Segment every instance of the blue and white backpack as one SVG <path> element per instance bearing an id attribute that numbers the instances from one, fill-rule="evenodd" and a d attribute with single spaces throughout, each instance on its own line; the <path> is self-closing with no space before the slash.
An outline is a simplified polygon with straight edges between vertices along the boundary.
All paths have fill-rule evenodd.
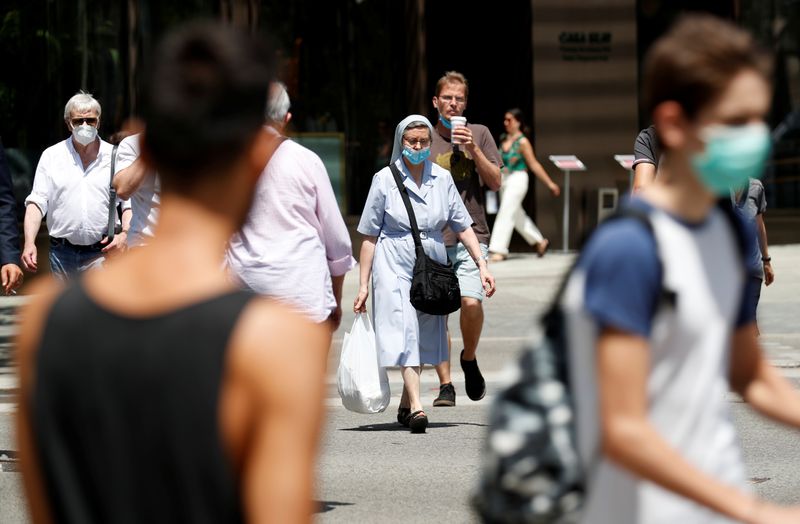
<path id="1" fill-rule="evenodd" d="M 565 277 L 550 307 L 541 319 L 542 337 L 537 343 L 528 342 L 517 363 L 515 379 L 496 398 L 491 408 L 483 471 L 478 489 L 471 500 L 485 523 L 570 524 L 579 522 L 583 504 L 587 494 L 587 477 L 598 457 L 585 460 L 578 454 L 574 392 L 570 385 L 568 337 L 566 330 L 566 316 L 560 303 L 577 260 Z M 625 207 L 606 220 L 629 218 L 639 221 L 653 235 L 653 228 L 647 211 L 634 207 Z M 718 204 L 728 218 L 735 232 L 743 262 L 745 258 L 745 242 L 729 199 L 721 199 Z M 662 304 L 674 303 L 676 294 L 662 288 Z M 583 466 L 590 463 L 588 473 Z"/>

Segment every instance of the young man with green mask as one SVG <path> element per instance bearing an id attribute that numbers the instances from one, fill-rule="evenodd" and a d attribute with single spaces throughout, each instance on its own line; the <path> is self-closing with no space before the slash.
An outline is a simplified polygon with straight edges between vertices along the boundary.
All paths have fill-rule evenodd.
<path id="1" fill-rule="evenodd" d="M 563 302 L 570 344 L 570 377 L 575 400 L 578 450 L 591 480 L 581 521 L 594 524 L 723 523 L 779 524 L 800 521 L 800 508 L 783 508 L 758 500 L 751 492 L 726 395 L 731 388 L 761 413 L 794 427 L 800 427 L 800 395 L 768 364 L 757 341 L 746 257 L 756 238 L 730 204 L 730 190 L 761 174 L 770 149 L 770 136 L 764 120 L 770 108 L 770 62 L 745 31 L 707 15 L 683 19 L 651 48 L 645 64 L 644 93 L 662 150 L 658 177 L 627 204 L 647 218 L 620 218 L 601 225 L 587 244 L 565 290 Z"/>

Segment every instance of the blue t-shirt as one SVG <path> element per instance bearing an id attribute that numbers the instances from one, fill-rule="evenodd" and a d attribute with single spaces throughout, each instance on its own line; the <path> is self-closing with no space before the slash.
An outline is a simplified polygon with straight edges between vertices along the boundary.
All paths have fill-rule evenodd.
<path id="1" fill-rule="evenodd" d="M 663 294 L 662 283 L 662 269 L 653 232 L 635 218 L 621 218 L 602 224 L 591 237 L 581 253 L 577 268 L 586 273 L 584 307 L 601 327 L 611 327 L 648 338 L 651 332 L 653 319 Z M 754 321 L 753 294 L 742 289 L 743 295 L 735 327 L 740 327 Z M 748 254 L 756 240 L 752 228 L 747 228 L 741 218 L 736 218 L 735 226 L 739 231 L 736 235 L 744 239 Z M 642 200 L 635 198 L 623 204 L 650 212 L 654 206 Z M 706 221 L 694 224 L 673 217 L 677 222 L 690 229 L 704 227 Z M 751 279 L 747 279 L 746 286 L 754 285 Z M 683 249 L 682 245 L 674 249 Z"/>

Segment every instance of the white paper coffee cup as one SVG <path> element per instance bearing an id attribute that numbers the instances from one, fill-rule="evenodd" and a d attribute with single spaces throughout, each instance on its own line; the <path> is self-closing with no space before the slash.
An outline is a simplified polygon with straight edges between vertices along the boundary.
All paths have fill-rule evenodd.
<path id="1" fill-rule="evenodd" d="M 450 118 L 451 128 L 451 132 L 457 128 L 466 126 L 467 122 L 466 118 L 462 116 L 454 116 Z M 460 144 L 461 142 L 453 138 L 453 143 Z"/>

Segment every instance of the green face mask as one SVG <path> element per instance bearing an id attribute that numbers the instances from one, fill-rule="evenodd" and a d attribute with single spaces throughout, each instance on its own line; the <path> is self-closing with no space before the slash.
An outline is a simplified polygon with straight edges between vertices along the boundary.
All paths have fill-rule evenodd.
<path id="1" fill-rule="evenodd" d="M 702 182 L 710 191 L 719 196 L 726 196 L 732 188 L 742 187 L 749 178 L 760 178 L 771 149 L 771 140 L 768 127 L 763 123 L 736 126 L 709 126 L 701 131 L 701 138 L 705 144 L 705 152 L 691 156 L 692 167 Z"/>

